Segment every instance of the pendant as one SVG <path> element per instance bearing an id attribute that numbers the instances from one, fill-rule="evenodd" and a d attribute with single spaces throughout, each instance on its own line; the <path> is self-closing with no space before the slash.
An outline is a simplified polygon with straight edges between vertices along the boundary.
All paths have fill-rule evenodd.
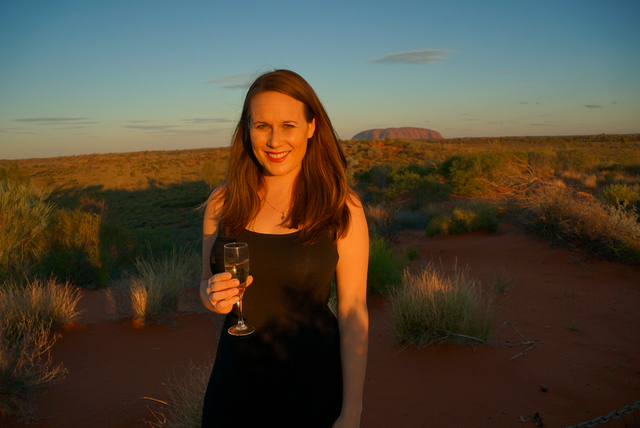
<path id="1" fill-rule="evenodd" d="M 284 221 L 285 217 L 284 213 L 282 213 L 281 220 L 282 221 Z"/>

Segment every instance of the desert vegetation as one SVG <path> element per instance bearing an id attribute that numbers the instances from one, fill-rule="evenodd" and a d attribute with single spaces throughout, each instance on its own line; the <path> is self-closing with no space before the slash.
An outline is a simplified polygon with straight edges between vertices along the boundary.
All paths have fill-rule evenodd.
<path id="1" fill-rule="evenodd" d="M 479 138 L 416 141 L 392 140 L 343 141 L 349 165 L 349 180 L 363 202 L 370 229 L 369 293 L 382 296 L 391 303 L 394 330 L 400 342 L 417 346 L 443 342 L 491 341 L 491 293 L 505 288 L 507 280 L 501 279 L 494 284 L 480 284 L 461 269 L 451 273 L 432 265 L 407 271 L 408 263 L 420 256 L 410 248 L 401 253 L 392 246 L 395 232 L 406 229 L 423 230 L 429 236 L 496 230 L 500 222 L 508 221 L 527 231 L 590 257 L 614 259 L 633 264 L 640 261 L 640 232 L 638 210 L 640 199 L 640 135 L 597 135 L 591 136 Z M 32 390 L 62 378 L 65 367 L 52 365 L 46 354 L 56 340 L 50 329 L 73 319 L 80 288 L 108 288 L 114 316 L 136 318 L 145 323 L 159 322 L 176 309 L 183 291 L 198 284 L 202 204 L 223 176 L 229 149 L 221 149 L 93 155 L 0 162 L 0 279 L 2 298 L 0 358 L 2 382 L 3 413 L 27 420 L 36 416 Z M 23 295 L 32 295 L 35 288 L 53 292 L 48 299 L 64 309 L 65 317 L 33 307 Z M 172 388 L 178 394 L 182 384 L 178 380 Z M 163 426 L 186 426 L 167 421 Z"/>

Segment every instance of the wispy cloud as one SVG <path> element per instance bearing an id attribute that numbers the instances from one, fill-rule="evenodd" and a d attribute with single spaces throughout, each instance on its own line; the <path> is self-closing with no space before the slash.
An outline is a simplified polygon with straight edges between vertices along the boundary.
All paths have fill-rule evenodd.
<path id="1" fill-rule="evenodd" d="M 87 117 L 79 118 L 72 118 L 50 117 L 42 117 L 38 118 L 29 118 L 13 119 L 12 121 L 18 122 L 33 123 L 65 123 L 79 121 L 85 121 L 91 118 L 85 118 Z M 91 123 L 97 123 L 96 121 Z"/>
<path id="2" fill-rule="evenodd" d="M 171 125 L 125 125 L 124 128 L 143 130 L 150 131 L 169 130 L 167 129 L 175 128 L 175 126 Z"/>
<path id="3" fill-rule="evenodd" d="M 444 55 L 446 55 L 451 51 L 447 49 L 425 49 L 423 50 L 418 50 L 394 53 L 380 57 L 367 60 L 367 62 L 374 62 L 372 63 L 381 62 L 399 63 L 410 64 L 429 64 L 447 59 Z"/>
<path id="4" fill-rule="evenodd" d="M 195 118 L 191 119 L 183 119 L 183 122 L 187 122 L 192 124 L 209 123 L 229 123 L 236 122 L 232 119 L 224 118 Z"/>
<path id="5" fill-rule="evenodd" d="M 599 105 L 593 104 L 587 104 L 589 105 L 584 105 L 584 107 L 591 108 L 603 108 Z"/>
<path id="6" fill-rule="evenodd" d="M 255 76 L 253 74 L 247 73 L 242 73 L 225 76 L 220 78 L 207 81 L 202 83 L 208 84 L 211 83 L 227 83 L 229 84 L 219 86 L 222 88 L 231 89 L 244 89 L 249 87 L 251 83 L 251 79 Z"/>

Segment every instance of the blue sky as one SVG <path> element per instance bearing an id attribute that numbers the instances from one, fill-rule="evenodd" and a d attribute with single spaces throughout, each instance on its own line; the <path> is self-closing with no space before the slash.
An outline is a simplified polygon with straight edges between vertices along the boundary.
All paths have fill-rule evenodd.
<path id="1" fill-rule="evenodd" d="M 365 129 L 410 126 L 431 128 L 447 138 L 537 135 L 566 135 L 640 132 L 640 1 L 543 1 L 403 1 L 324 1 L 320 2 L 235 0 L 183 1 L 0 0 L 0 159 L 9 159 L 148 150 L 166 150 L 228 146 L 249 80 L 257 74 L 276 68 L 290 68 L 306 78 L 321 98 L 341 139 L 347 139 Z"/>

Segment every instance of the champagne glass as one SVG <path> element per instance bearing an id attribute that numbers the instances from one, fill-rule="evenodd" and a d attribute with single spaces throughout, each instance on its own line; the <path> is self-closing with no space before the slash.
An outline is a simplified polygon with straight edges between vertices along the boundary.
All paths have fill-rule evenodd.
<path id="1" fill-rule="evenodd" d="M 245 324 L 243 317 L 242 306 L 243 295 L 246 288 L 249 271 L 249 259 L 248 244 L 243 242 L 232 242 L 224 245 L 224 257 L 225 271 L 231 273 L 233 278 L 240 281 L 239 289 L 238 314 L 238 321 L 237 325 L 233 326 L 228 329 L 229 334 L 237 336 L 244 336 L 255 332 L 255 327 Z"/>

